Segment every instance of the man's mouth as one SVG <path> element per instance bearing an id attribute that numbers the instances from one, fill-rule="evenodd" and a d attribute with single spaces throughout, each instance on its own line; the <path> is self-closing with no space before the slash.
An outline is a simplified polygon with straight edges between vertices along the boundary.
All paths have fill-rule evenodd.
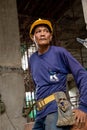
<path id="1" fill-rule="evenodd" d="M 47 40 L 45 38 L 41 38 L 40 40 Z"/>

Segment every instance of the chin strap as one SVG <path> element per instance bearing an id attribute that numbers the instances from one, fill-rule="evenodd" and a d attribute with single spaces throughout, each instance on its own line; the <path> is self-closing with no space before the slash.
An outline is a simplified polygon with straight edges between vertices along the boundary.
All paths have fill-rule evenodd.
<path id="1" fill-rule="evenodd" d="M 34 35 L 34 42 L 38 51 L 39 48 L 38 43 L 37 43 Z"/>

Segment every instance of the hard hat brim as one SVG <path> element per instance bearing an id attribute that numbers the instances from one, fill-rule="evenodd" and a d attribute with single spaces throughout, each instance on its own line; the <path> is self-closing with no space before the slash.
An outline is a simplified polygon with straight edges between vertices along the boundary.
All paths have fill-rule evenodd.
<path id="1" fill-rule="evenodd" d="M 31 25 L 29 34 L 31 39 L 34 33 L 34 30 L 37 26 L 42 25 L 46 25 L 50 31 L 51 32 L 53 32 L 53 28 L 51 22 L 48 20 L 41 19 L 37 20 Z"/>

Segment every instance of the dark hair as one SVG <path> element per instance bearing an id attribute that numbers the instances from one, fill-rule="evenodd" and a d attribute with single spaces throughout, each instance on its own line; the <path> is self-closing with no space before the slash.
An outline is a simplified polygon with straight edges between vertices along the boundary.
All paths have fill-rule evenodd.
<path id="1" fill-rule="evenodd" d="M 33 28 L 32 33 L 33 35 L 34 33 L 36 28 L 40 26 L 42 26 L 47 27 L 50 33 L 52 32 L 50 28 L 47 24 L 41 24 L 37 25 Z"/>

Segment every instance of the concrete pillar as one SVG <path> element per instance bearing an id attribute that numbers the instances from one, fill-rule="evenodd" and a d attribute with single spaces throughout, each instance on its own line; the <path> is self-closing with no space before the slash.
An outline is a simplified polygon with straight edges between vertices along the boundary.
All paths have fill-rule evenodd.
<path id="1" fill-rule="evenodd" d="M 24 86 L 23 75 L 21 67 L 21 63 L 20 44 L 19 35 L 18 22 L 17 13 L 16 0 L 0 0 L 0 92 L 2 96 L 2 100 L 4 101 L 6 108 L 6 112 L 3 114 L 1 115 L 0 113 L 0 130 L 24 130 L 24 126 L 26 121 L 22 116 L 22 112 L 24 97 L 24 93 L 25 89 Z"/>
<path id="2" fill-rule="evenodd" d="M 81 0 L 82 2 L 83 12 L 86 25 L 86 31 L 87 29 L 87 0 Z"/>

